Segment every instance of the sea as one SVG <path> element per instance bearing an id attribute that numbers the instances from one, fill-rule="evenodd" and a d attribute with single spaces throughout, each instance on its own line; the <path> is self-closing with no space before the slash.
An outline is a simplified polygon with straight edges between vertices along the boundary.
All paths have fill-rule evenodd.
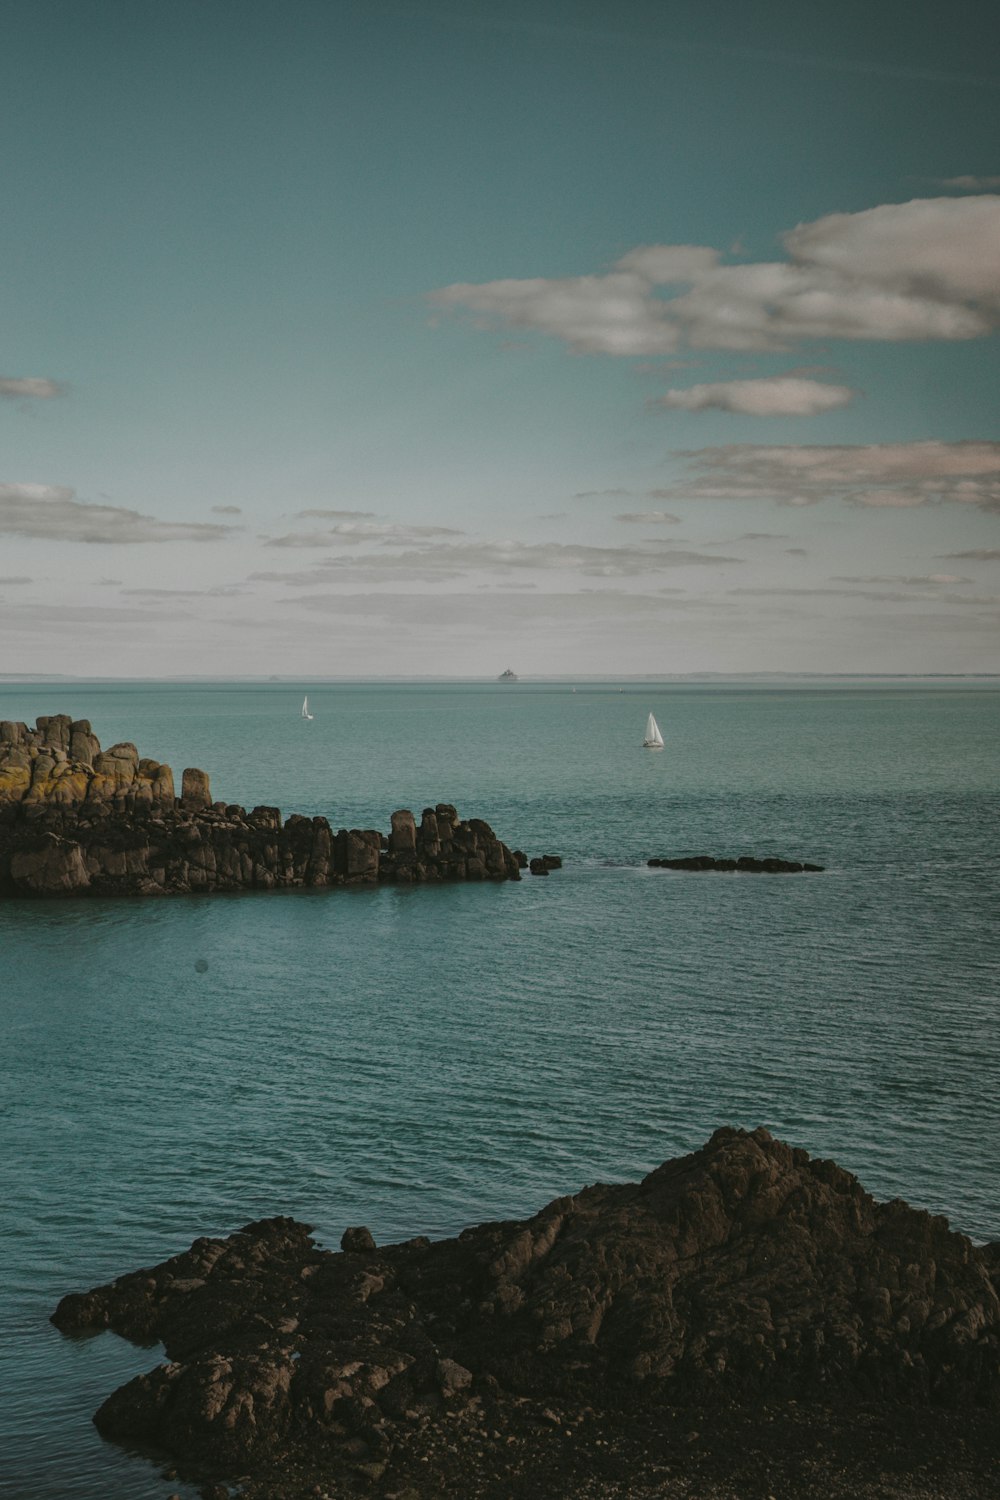
<path id="1" fill-rule="evenodd" d="M 765 1126 L 782 1139 L 846 1166 L 878 1198 L 904 1197 L 979 1241 L 1000 1238 L 1000 974 L 997 961 L 1000 687 L 994 680 L 706 682 L 218 683 L 0 683 L 0 719 L 63 713 L 90 720 L 103 745 L 132 740 L 142 755 L 209 771 L 215 799 L 327 816 L 335 827 L 388 828 L 391 811 L 448 801 L 530 855 L 561 854 L 562 869 L 516 883 L 0 904 L 0 1491 L 19 1500 L 142 1500 L 196 1494 L 150 1460 L 102 1441 L 90 1418 L 109 1391 L 162 1357 L 107 1334 L 70 1340 L 47 1321 L 60 1297 L 170 1256 L 201 1235 L 223 1235 L 262 1215 L 293 1214 L 334 1248 L 346 1226 L 366 1224 L 382 1243 L 422 1233 L 443 1237 L 484 1219 L 521 1217 L 589 1183 L 626 1181 L 702 1144 L 718 1125 Z M 682 874 L 648 867 L 651 856 L 782 856 L 825 865 L 819 875 Z M 660 754 L 640 746 L 650 711 L 667 741 Z"/>

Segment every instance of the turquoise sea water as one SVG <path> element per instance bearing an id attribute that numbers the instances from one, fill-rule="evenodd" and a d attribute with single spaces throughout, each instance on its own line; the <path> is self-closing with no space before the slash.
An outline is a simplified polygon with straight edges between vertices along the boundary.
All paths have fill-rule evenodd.
<path id="1" fill-rule="evenodd" d="M 484 816 L 510 846 L 564 855 L 564 870 L 517 884 L 180 898 L 155 902 L 0 903 L 0 1160 L 4 1176 L 0 1247 L 0 1492 L 25 1500 L 137 1500 L 187 1489 L 97 1438 L 89 1416 L 111 1388 L 158 1358 L 107 1336 L 70 1342 L 46 1322 L 58 1298 L 272 1212 L 303 1217 L 332 1245 L 347 1224 L 367 1223 L 379 1239 L 452 1232 L 480 1219 L 523 1215 L 588 1182 L 629 1178 L 700 1144 L 719 1123 L 758 1125 L 855 1171 L 869 1190 L 934 1210 L 977 1239 L 1000 1238 L 1000 1047 L 996 927 L 1000 690 L 975 684 L 708 685 L 160 685 L 0 686 L 0 719 L 63 712 L 90 719 L 103 744 L 132 739 L 142 754 L 210 770 L 216 798 L 326 814 L 335 826 L 386 827 L 393 808 L 452 800 L 464 816 Z M 777 854 L 826 864 L 822 876 L 685 875 L 646 868 L 652 854 Z M 655 712 L 668 742 L 662 755 L 639 748 L 647 713 Z M 297 717 L 305 688 L 316 719 Z"/>

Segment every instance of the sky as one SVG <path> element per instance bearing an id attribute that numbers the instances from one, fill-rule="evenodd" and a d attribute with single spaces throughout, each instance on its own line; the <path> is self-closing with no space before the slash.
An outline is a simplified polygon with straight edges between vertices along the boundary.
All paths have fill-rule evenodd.
<path id="1" fill-rule="evenodd" d="M 757 0 L 430 0 L 170 0 L 36 0 L 9 10 L 0 62 L 4 121 L 0 157 L 0 674 L 156 677 L 267 675 L 294 677 L 599 675 L 771 672 L 959 673 L 1000 671 L 1000 15 L 993 4 L 842 0 L 826 8 Z"/>

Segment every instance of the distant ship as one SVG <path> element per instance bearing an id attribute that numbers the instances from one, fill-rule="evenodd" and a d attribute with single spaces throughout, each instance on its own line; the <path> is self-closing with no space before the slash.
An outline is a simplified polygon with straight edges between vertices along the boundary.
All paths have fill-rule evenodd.
<path id="1" fill-rule="evenodd" d="M 508 668 L 499 675 L 498 681 L 505 682 L 516 682 L 518 679 L 512 669 Z"/>

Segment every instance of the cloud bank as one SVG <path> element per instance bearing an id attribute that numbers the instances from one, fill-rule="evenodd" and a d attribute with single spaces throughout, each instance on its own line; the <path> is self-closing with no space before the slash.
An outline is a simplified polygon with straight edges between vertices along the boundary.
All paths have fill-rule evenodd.
<path id="1" fill-rule="evenodd" d="M 967 339 L 985 335 L 1000 325 L 1000 196 L 920 199 L 847 214 L 831 214 L 791 230 L 782 237 L 788 260 L 727 266 L 711 246 L 655 245 L 632 249 L 604 274 L 453 284 L 430 293 L 427 301 L 438 311 L 471 313 L 478 322 L 538 330 L 559 338 L 576 352 L 634 356 L 668 355 L 684 348 L 779 352 L 814 339 L 880 340 Z"/>
<path id="2" fill-rule="evenodd" d="M 46 540 L 109 544 L 187 541 L 215 541 L 229 535 L 235 528 L 221 524 L 165 522 L 130 509 L 103 504 L 84 503 L 75 499 L 72 488 L 28 483 L 0 483 L 0 534 Z"/>
<path id="3" fill-rule="evenodd" d="M 966 505 L 990 512 L 1000 512 L 1000 442 L 976 441 L 956 442 L 922 441 L 908 443 L 855 446 L 774 446 L 738 444 L 688 450 L 680 455 L 690 462 L 691 476 L 673 485 L 674 500 L 771 500 L 781 505 L 808 506 L 827 498 L 838 498 L 855 506 L 906 508 L 942 503 Z"/>
<path id="4" fill-rule="evenodd" d="M 462 535 L 459 529 L 430 525 L 409 525 L 349 520 L 319 531 L 291 533 L 265 540 L 264 546 L 281 548 L 314 548 L 335 545 L 358 545 L 366 543 L 406 543 L 420 545 L 441 537 Z M 300 516 L 318 515 L 355 514 L 363 515 L 367 513 L 305 511 Z"/>
<path id="5" fill-rule="evenodd" d="M 742 559 L 676 548 L 662 540 L 646 540 L 624 546 L 599 546 L 550 542 L 533 544 L 511 540 L 441 543 L 416 551 L 387 551 L 359 556 L 337 556 L 324 559 L 320 567 L 293 572 L 260 572 L 249 575 L 256 581 L 282 582 L 292 586 L 309 586 L 339 577 L 370 583 L 435 582 L 486 572 L 498 576 L 540 571 L 597 578 L 639 577 L 677 568 L 739 564 Z"/>

